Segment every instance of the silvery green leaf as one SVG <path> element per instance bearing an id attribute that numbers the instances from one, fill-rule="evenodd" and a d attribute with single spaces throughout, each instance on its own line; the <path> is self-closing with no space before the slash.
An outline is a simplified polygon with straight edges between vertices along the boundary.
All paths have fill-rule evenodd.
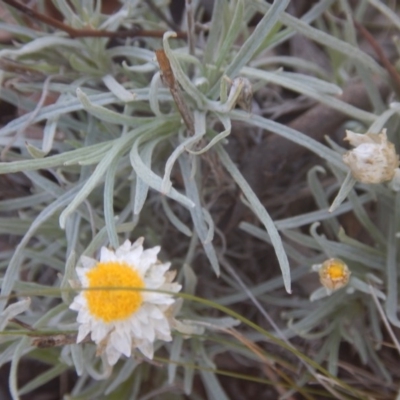
<path id="1" fill-rule="evenodd" d="M 114 159 L 109 166 L 107 170 L 105 178 L 104 191 L 104 215 L 105 223 L 110 243 L 113 248 L 118 248 L 119 244 L 119 241 L 116 229 L 116 220 L 114 214 L 114 188 L 115 176 L 120 159 Z"/>
<path id="2" fill-rule="evenodd" d="M 162 179 L 146 166 L 140 156 L 138 149 L 140 142 L 139 140 L 136 140 L 132 147 L 130 153 L 130 157 L 131 163 L 138 177 L 140 177 L 148 186 L 177 201 L 182 204 L 189 209 L 194 207 L 194 203 L 188 198 L 180 193 L 172 187 L 168 193 L 162 193 Z"/>
<path id="3" fill-rule="evenodd" d="M 313 302 L 319 300 L 328 296 L 331 294 L 325 287 L 319 287 L 319 288 L 312 292 L 309 298 L 310 301 Z"/>
<path id="4" fill-rule="evenodd" d="M 43 158 L 46 154 L 44 151 L 34 146 L 28 142 L 25 142 L 26 149 L 27 149 L 29 154 L 34 158 Z"/>
<path id="5" fill-rule="evenodd" d="M 224 5 L 226 4 L 226 0 L 216 0 L 212 3 L 214 4 L 213 10 L 211 14 L 211 19 L 208 39 L 206 43 L 206 47 L 204 53 L 204 64 L 210 64 L 216 59 L 220 45 L 220 35 L 224 25 L 220 23 L 222 22 L 224 15 Z"/>
<path id="6" fill-rule="evenodd" d="M 212 372 L 200 369 L 200 374 L 202 378 L 202 381 L 204 385 L 208 395 L 206 396 L 210 399 L 227 400 L 230 400 L 229 399 L 225 392 L 214 373 Z"/>
<path id="7" fill-rule="evenodd" d="M 57 129 L 59 119 L 59 115 L 48 119 L 44 128 L 43 135 L 42 151 L 46 155 L 52 150 L 53 146 L 54 139 Z M 58 99 L 61 103 L 60 98 L 62 99 L 64 97 L 62 96 Z"/>
<path id="8" fill-rule="evenodd" d="M 67 290 L 61 290 L 64 289 L 69 289 L 70 287 L 69 281 L 74 278 L 74 272 L 76 264 L 76 255 L 75 251 L 72 251 L 66 260 L 65 271 L 62 278 L 60 285 L 61 293 L 61 297 L 64 303 L 68 305 L 72 302 L 74 296 L 75 295 Z"/>
<path id="9" fill-rule="evenodd" d="M 396 260 L 397 258 L 397 242 L 398 240 L 395 235 L 395 227 L 400 220 L 400 193 L 396 193 L 396 209 L 394 219 L 389 221 L 387 244 L 386 274 L 387 280 L 386 289 L 387 287 L 387 298 L 385 304 L 386 313 L 389 320 L 395 327 L 400 327 L 400 321 L 398 317 L 398 265 Z"/>
<path id="10" fill-rule="evenodd" d="M 241 47 L 232 60 L 226 68 L 224 74 L 232 79 L 237 76 L 239 72 L 253 57 L 266 36 L 267 36 L 278 21 L 281 15 L 288 5 L 291 0 L 275 0 L 271 7 L 258 24 L 252 33 Z M 211 91 L 211 96 L 215 96 L 218 92 L 218 81 Z"/>
<path id="11" fill-rule="evenodd" d="M 257 126 L 266 130 L 267 131 L 271 131 L 308 149 L 332 164 L 340 170 L 347 171 L 347 167 L 342 162 L 340 155 L 306 135 L 294 129 L 263 117 L 256 115 L 249 116 L 248 114 L 242 111 L 232 110 L 229 114 L 233 120 L 245 121 L 251 125 Z"/>
<path id="12" fill-rule="evenodd" d="M 161 191 L 165 193 L 169 191 L 172 185 L 170 179 L 171 172 L 174 165 L 179 156 L 186 150 L 188 150 L 202 139 L 206 132 L 206 118 L 205 113 L 196 111 L 194 113 L 194 124 L 195 134 L 187 138 L 180 143 L 171 154 L 168 159 L 165 166 L 165 171 L 164 176 L 162 182 Z"/>
<path id="13" fill-rule="evenodd" d="M 159 71 L 153 75 L 150 86 L 149 99 L 149 104 L 152 111 L 157 117 L 162 115 L 159 105 L 159 100 L 158 96 L 161 82 L 161 76 Z"/>
<path id="14" fill-rule="evenodd" d="M 191 163 L 188 155 L 182 155 L 179 159 L 180 167 L 184 182 L 187 197 L 193 202 L 194 206 L 189 209 L 196 232 L 201 241 L 206 254 L 214 271 L 218 276 L 220 272 L 220 268 L 216 253 L 212 243 L 206 242 L 208 231 L 204 218 L 204 215 L 202 211 L 202 207 L 197 185 L 195 179 L 191 175 Z M 191 158 L 194 163 L 196 159 Z"/>
<path id="15" fill-rule="evenodd" d="M 143 64 L 133 65 L 129 66 L 124 60 L 122 64 L 123 69 L 127 71 L 138 73 L 146 73 L 153 72 L 156 68 L 156 66 L 154 62 L 148 62 Z"/>
<path id="16" fill-rule="evenodd" d="M 341 204 L 346 198 L 356 183 L 356 181 L 352 176 L 350 170 L 347 174 L 345 179 L 342 184 L 338 193 L 329 209 L 330 212 L 334 212 Z"/>
<path id="17" fill-rule="evenodd" d="M 188 397 L 192 392 L 193 383 L 194 373 L 194 368 L 190 366 L 186 366 L 185 364 L 184 369 L 184 384 L 183 382 L 184 388 L 184 392 Z M 188 359 L 187 362 L 191 361 L 191 359 Z"/>
<path id="18" fill-rule="evenodd" d="M 198 279 L 192 268 L 189 264 L 185 263 L 184 265 L 183 263 L 184 284 L 184 288 L 185 292 L 190 294 L 194 294 L 197 284 Z"/>
<path id="19" fill-rule="evenodd" d="M 6 49 L 0 50 L 0 58 L 6 57 L 13 58 L 28 55 L 28 54 L 37 52 L 49 47 L 58 47 L 56 46 L 65 47 L 69 47 L 79 49 L 83 49 L 82 43 L 79 41 L 67 38 L 59 37 L 53 35 L 51 36 L 41 37 L 33 40 L 22 46 L 18 49 Z"/>
<path id="20" fill-rule="evenodd" d="M 192 236 L 192 232 L 187 225 L 186 225 L 174 214 L 172 210 L 169 206 L 167 201 L 166 198 L 162 197 L 161 199 L 161 203 L 163 207 L 165 213 L 170 222 L 181 232 L 187 236 L 190 237 Z"/>
<path id="21" fill-rule="evenodd" d="M 378 10 L 384 15 L 399 29 L 400 29 L 400 19 L 397 13 L 393 10 L 387 5 L 383 2 L 378 0 L 368 0 L 369 4 L 376 8 Z"/>
<path id="22" fill-rule="evenodd" d="M 135 100 L 135 94 L 130 91 L 129 91 L 122 86 L 112 75 L 108 74 L 109 75 L 106 75 L 102 78 L 103 82 L 110 91 L 120 100 L 125 103 L 130 102 Z"/>
<path id="23" fill-rule="evenodd" d="M 285 12 L 280 15 L 279 19 L 281 22 L 298 33 L 324 46 L 331 48 L 352 59 L 361 63 L 371 70 L 377 73 L 381 76 L 385 76 L 386 74 L 373 58 L 358 48 L 347 43 L 329 34 L 310 25 L 310 21 L 313 17 L 310 12 L 307 17 L 305 16 L 301 19 L 296 18 Z M 264 12 L 270 9 L 271 4 L 258 2 L 254 4 L 259 11 Z M 324 7 L 329 6 L 329 2 L 321 2 L 317 5 Z M 316 9 L 311 11 L 317 11 Z"/>
<path id="24" fill-rule="evenodd" d="M 173 384 L 175 380 L 177 364 L 174 362 L 178 362 L 180 359 L 182 348 L 183 343 L 183 339 L 182 336 L 176 336 L 173 341 L 170 353 L 170 359 L 171 363 L 169 363 L 168 368 L 168 382 L 171 386 Z"/>
<path id="25" fill-rule="evenodd" d="M 271 241 L 278 259 L 284 282 L 286 291 L 291 294 L 290 267 L 280 236 L 273 221 L 264 207 L 236 166 L 222 147 L 218 147 L 218 153 L 221 161 L 234 180 L 238 185 L 251 205 L 253 211 L 264 225 L 271 239 Z"/>
<path id="26" fill-rule="evenodd" d="M 331 94 L 340 94 L 340 89 L 335 85 L 313 78 L 304 79 L 301 74 L 288 73 L 282 72 L 272 72 L 246 67 L 242 67 L 241 73 L 253 79 L 257 78 L 280 85 L 291 90 L 296 91 L 331 107 L 352 117 L 363 121 L 370 122 L 374 121 L 377 117 L 374 114 L 360 109 L 336 98 L 336 97 Z"/>
<path id="27" fill-rule="evenodd" d="M 2 285 L 2 299 L 0 299 L 0 310 L 3 310 L 7 301 L 7 297 L 11 292 L 15 282 L 19 273 L 20 266 L 23 260 L 23 255 L 22 251 L 28 243 L 38 228 L 61 208 L 70 203 L 75 196 L 80 187 L 81 186 L 75 186 L 75 187 L 58 198 L 52 203 L 42 210 L 32 223 L 21 241 L 17 246 L 7 268 Z"/>
<path id="28" fill-rule="evenodd" d="M 85 361 L 83 355 L 82 346 L 78 344 L 71 344 L 70 347 L 71 354 L 71 358 L 73 362 L 75 370 L 78 376 L 80 376 L 83 374 L 84 370 Z"/>
<path id="29" fill-rule="evenodd" d="M 55 4 L 67 21 L 74 26 L 79 23 L 79 19 L 77 15 L 74 12 L 71 6 L 71 4 L 65 0 L 55 0 Z"/>
<path id="30" fill-rule="evenodd" d="M 112 380 L 108 386 L 105 392 L 106 396 L 107 395 L 111 393 L 118 388 L 131 377 L 134 370 L 138 367 L 139 363 L 140 362 L 132 358 L 131 358 L 127 360 L 126 360 L 123 365 L 122 367 L 118 372 L 116 376 L 113 376 Z"/>
<path id="31" fill-rule="evenodd" d="M 125 137 L 116 142 L 104 158 L 100 162 L 97 166 L 95 170 L 88 180 L 87 180 L 82 188 L 72 201 L 60 215 L 59 223 L 61 228 L 65 228 L 66 220 L 69 215 L 86 199 L 95 187 L 103 181 L 106 172 L 112 162 L 130 141 Z"/>
<path id="32" fill-rule="evenodd" d="M 28 350 L 30 346 L 30 338 L 26 336 L 19 340 L 19 341 L 12 358 L 8 381 L 10 393 L 13 400 L 20 400 L 18 389 L 18 366 L 21 358 Z"/>
<path id="33" fill-rule="evenodd" d="M 34 378 L 29 382 L 19 389 L 19 396 L 25 395 L 38 388 L 44 385 L 57 378 L 68 370 L 68 366 L 62 363 L 58 363 L 53 366 L 46 371 L 40 374 Z"/>
<path id="34" fill-rule="evenodd" d="M 366 283 L 358 278 L 354 276 L 351 276 L 350 279 L 349 285 L 354 288 L 358 290 L 367 294 L 371 294 L 370 285 Z M 377 297 L 382 300 L 386 301 L 386 295 L 381 291 L 375 288 L 374 290 Z"/>
<path id="35" fill-rule="evenodd" d="M 96 105 L 92 103 L 87 95 L 79 88 L 76 91 L 77 96 L 82 103 L 85 109 L 93 115 L 101 120 L 117 124 L 128 124 L 131 126 L 135 127 L 144 123 L 149 122 L 153 119 L 145 117 L 133 117 L 119 113 L 113 111 L 99 105 Z"/>
<path id="36" fill-rule="evenodd" d="M 122 56 L 124 57 L 128 57 L 141 60 L 147 62 L 152 62 L 156 65 L 154 57 L 154 52 L 148 49 L 135 46 L 117 46 L 106 49 L 106 53 L 110 58 Z"/>
<path id="37" fill-rule="evenodd" d="M 228 53 L 237 37 L 237 36 L 240 31 L 240 27 L 244 22 L 243 18 L 244 8 L 244 0 L 240 0 L 233 4 L 236 6 L 232 17 L 230 21 L 229 28 L 217 54 L 217 59 L 215 63 L 218 70 L 222 64 L 227 58 Z"/>
<path id="38" fill-rule="evenodd" d="M 188 152 L 195 155 L 199 155 L 204 153 L 206 152 L 218 143 L 231 134 L 231 122 L 230 118 L 227 117 L 222 114 L 216 113 L 217 116 L 223 125 L 225 129 L 221 132 L 216 135 L 205 147 L 198 151 L 187 149 Z"/>
<path id="39" fill-rule="evenodd" d="M 43 35 L 38 31 L 37 30 L 28 28 L 28 27 L 15 24 L 6 23 L 4 22 L 0 22 L 0 30 L 6 32 L 13 33 L 11 34 L 19 35 L 34 39 L 38 37 Z"/>
<path id="40" fill-rule="evenodd" d="M 11 211 L 26 208 L 29 206 L 34 207 L 40 204 L 45 203 L 49 201 L 51 197 L 48 193 L 44 192 L 39 193 L 30 195 L 19 198 L 13 199 L 4 200 L 0 201 L 0 211 Z"/>
<path id="41" fill-rule="evenodd" d="M 146 201 L 149 189 L 149 185 L 139 177 L 136 177 L 136 184 L 134 204 L 134 214 L 139 215 Z M 140 156 L 144 164 L 150 169 L 151 169 L 152 154 L 156 145 L 160 143 L 163 139 L 161 136 L 160 138 L 154 139 L 146 143 L 142 146 L 142 150 L 140 152 Z"/>
<path id="42" fill-rule="evenodd" d="M 0 313 L 0 331 L 3 331 L 8 323 L 9 320 L 22 313 L 29 309 L 31 302 L 31 298 L 27 298 L 11 304 L 9 306 Z"/>

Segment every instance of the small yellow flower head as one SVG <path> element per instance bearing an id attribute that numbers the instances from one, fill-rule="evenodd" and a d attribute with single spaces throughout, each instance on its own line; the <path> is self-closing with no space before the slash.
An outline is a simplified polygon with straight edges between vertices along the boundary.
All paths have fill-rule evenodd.
<path id="1" fill-rule="evenodd" d="M 343 287 L 348 284 L 351 272 L 349 270 L 346 264 L 342 260 L 333 258 L 327 260 L 319 267 L 318 271 L 321 283 L 325 288 L 329 290 L 334 291 Z"/>
<path id="2" fill-rule="evenodd" d="M 349 167 L 354 178 L 360 182 L 368 184 L 374 184 L 389 181 L 393 179 L 399 164 L 399 156 L 396 154 L 395 145 L 387 140 L 386 128 L 379 134 L 358 134 L 348 130 L 346 132 L 347 135 L 345 140 L 349 141 L 351 145 L 355 147 L 353 150 L 349 151 L 343 155 L 343 161 Z"/>
<path id="3" fill-rule="evenodd" d="M 142 244 L 144 238 L 140 238 L 132 244 L 128 239 L 124 244 L 114 251 L 102 247 L 99 261 L 86 257 L 82 257 L 76 271 L 79 278 L 81 288 L 90 290 L 82 290 L 75 298 L 70 308 L 78 312 L 77 320 L 79 327 L 77 342 L 81 342 L 90 333 L 91 338 L 97 345 L 98 354 L 104 353 L 109 365 L 114 365 L 122 354 L 129 358 L 133 348 L 137 348 L 148 358 L 153 358 L 153 343 L 157 340 L 171 341 L 171 328 L 174 321 L 169 314 L 175 300 L 170 294 L 139 290 L 143 288 L 172 292 L 178 292 L 182 287 L 177 283 L 172 283 L 176 273 L 168 271 L 171 264 L 158 262 L 157 255 L 160 250 L 159 246 L 144 251 Z"/>

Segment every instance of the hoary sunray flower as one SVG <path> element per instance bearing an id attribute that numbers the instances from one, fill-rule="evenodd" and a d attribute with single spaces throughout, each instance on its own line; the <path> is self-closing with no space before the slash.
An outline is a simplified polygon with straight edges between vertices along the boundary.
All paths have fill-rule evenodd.
<path id="1" fill-rule="evenodd" d="M 98 345 L 98 354 L 104 353 L 110 365 L 114 365 L 122 354 L 130 358 L 132 348 L 138 348 L 148 359 L 153 357 L 153 345 L 155 340 L 172 341 L 169 309 L 175 301 L 171 294 L 157 292 L 143 291 L 139 289 L 153 289 L 172 292 L 177 292 L 181 289 L 181 285 L 172 282 L 175 276 L 175 272 L 169 271 L 170 263 L 160 263 L 156 257 L 160 250 L 159 246 L 144 250 L 142 237 L 132 244 L 128 239 L 115 252 L 102 246 L 99 261 L 83 256 L 80 261 L 81 265 L 76 270 L 80 282 L 81 290 L 69 307 L 78 312 L 77 320 L 80 325 L 77 340 L 79 344 L 90 332 L 92 340 Z"/>
<path id="2" fill-rule="evenodd" d="M 330 258 L 322 264 L 314 266 L 319 274 L 321 284 L 327 289 L 331 291 L 337 290 L 347 285 L 351 274 L 346 264 L 342 260 L 335 258 Z"/>

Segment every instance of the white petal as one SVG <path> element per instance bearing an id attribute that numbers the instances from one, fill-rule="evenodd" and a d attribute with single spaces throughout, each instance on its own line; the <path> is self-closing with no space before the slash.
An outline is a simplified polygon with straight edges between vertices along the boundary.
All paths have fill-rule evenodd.
<path id="1" fill-rule="evenodd" d="M 82 309 L 82 304 L 80 302 L 76 301 L 76 297 L 74 300 L 69 306 L 70 309 L 76 311 L 80 311 L 81 307 Z"/>
<path id="2" fill-rule="evenodd" d="M 143 335 L 146 341 L 147 340 L 153 342 L 154 342 L 155 338 L 155 332 L 153 326 L 153 324 L 149 324 L 147 325 L 143 325 Z"/>
<path id="3" fill-rule="evenodd" d="M 105 324 L 101 322 L 94 322 L 93 325 L 92 329 L 91 338 L 94 342 L 98 344 L 100 342 L 105 338 L 111 329 L 111 327 L 110 327 Z"/>
<path id="4" fill-rule="evenodd" d="M 141 352 L 147 357 L 150 359 L 152 359 L 154 354 L 153 343 L 151 342 L 145 341 L 141 341 L 143 342 L 138 343 L 138 347 Z"/>
<path id="5" fill-rule="evenodd" d="M 161 305 L 170 305 L 174 303 L 176 301 L 171 296 L 164 294 L 160 293 L 144 292 L 142 295 L 145 302 L 147 303 Z"/>
<path id="6" fill-rule="evenodd" d="M 132 356 L 131 355 L 131 340 L 129 336 L 122 330 L 114 330 L 110 335 L 110 341 L 116 350 L 128 357 Z"/>
<path id="7" fill-rule="evenodd" d="M 100 262 L 106 262 L 113 261 L 117 261 L 117 258 L 114 252 L 105 247 L 102 247 L 100 253 Z"/>
<path id="8" fill-rule="evenodd" d="M 130 324 L 130 329 L 134 336 L 134 337 L 139 338 L 143 338 L 143 334 L 141 321 L 138 319 L 136 315 L 129 320 Z"/>
<path id="9" fill-rule="evenodd" d="M 158 339 L 163 341 L 168 342 L 172 341 L 172 338 L 170 333 L 166 334 L 162 333 L 158 333 L 157 336 Z"/>
<path id="10" fill-rule="evenodd" d="M 203 334 L 204 331 L 204 327 L 201 327 L 197 325 L 193 322 L 193 323 L 189 320 L 182 322 L 178 320 L 174 319 L 176 320 L 173 320 L 173 325 L 174 329 L 183 334 L 187 335 L 191 335 L 195 334 L 199 335 Z"/>
<path id="11" fill-rule="evenodd" d="M 90 321 L 93 321 L 93 319 L 88 309 L 86 309 L 88 308 L 83 306 L 78 313 L 77 322 L 82 323 L 86 323 Z"/>
<path id="12" fill-rule="evenodd" d="M 90 332 L 90 325 L 88 324 L 83 324 L 79 326 L 78 334 L 77 339 L 77 343 L 80 343 Z"/>
<path id="13" fill-rule="evenodd" d="M 164 285 L 159 289 L 163 290 L 176 293 L 180 291 L 182 287 L 183 286 L 178 283 L 174 282 L 175 283 L 169 283 Z"/>
<path id="14" fill-rule="evenodd" d="M 80 282 L 82 282 L 82 279 L 86 274 L 88 270 L 88 269 L 83 268 L 79 267 L 76 267 L 76 273 L 78 277 Z"/>
<path id="15" fill-rule="evenodd" d="M 141 256 L 143 251 L 142 247 L 138 247 L 128 253 L 124 256 L 124 261 L 128 263 L 128 264 L 136 269 L 137 269 L 137 267 L 140 263 Z"/>
<path id="16" fill-rule="evenodd" d="M 144 237 L 140 237 L 132 244 L 131 249 L 132 250 L 136 249 L 138 247 L 142 247 L 142 246 L 144 242 Z"/>
<path id="17" fill-rule="evenodd" d="M 120 357 L 121 353 L 116 350 L 113 345 L 109 342 L 107 345 L 105 353 L 109 364 L 112 366 L 116 364 L 116 363 Z"/>
<path id="18" fill-rule="evenodd" d="M 159 277 L 161 278 L 152 279 L 154 278 L 146 278 L 144 279 L 145 285 L 146 288 L 151 289 L 157 289 L 161 287 L 165 282 L 165 278 L 163 277 Z"/>
<path id="19" fill-rule="evenodd" d="M 141 323 L 147 324 L 149 320 L 148 315 L 145 308 L 141 307 L 137 312 L 136 311 L 135 318 L 139 319 Z"/>
<path id="20" fill-rule="evenodd" d="M 84 255 L 82 255 L 79 260 L 80 265 L 82 265 L 83 269 L 91 269 L 92 268 L 97 264 L 97 260 L 94 259 L 86 256 Z M 79 268 L 76 268 L 78 273 L 78 269 L 82 269 L 82 268 L 77 267 Z"/>
<path id="21" fill-rule="evenodd" d="M 118 258 L 122 256 L 123 256 L 130 251 L 131 247 L 131 242 L 128 240 L 126 240 L 121 246 L 116 249 L 115 254 Z"/>
<path id="22" fill-rule="evenodd" d="M 164 277 L 166 271 L 168 271 L 171 265 L 171 264 L 169 261 L 168 263 L 160 264 L 156 264 L 151 267 L 148 272 L 148 277 L 149 275 L 150 279 L 154 279 L 156 280 L 161 278 Z"/>
<path id="23" fill-rule="evenodd" d="M 164 316 L 162 312 L 156 307 L 152 307 L 151 314 L 150 313 L 151 317 L 151 318 L 158 319 L 162 319 Z"/>
<path id="24" fill-rule="evenodd" d="M 137 265 L 137 269 L 143 274 L 145 274 L 150 267 L 157 262 L 157 254 L 158 254 L 160 250 L 160 246 L 156 246 L 156 247 L 150 249 L 144 250 L 141 256 L 139 265 Z"/>
<path id="25" fill-rule="evenodd" d="M 156 335 L 158 339 L 161 339 L 165 341 L 172 341 L 170 327 L 168 321 L 165 319 L 162 320 L 159 320 L 155 326 L 156 331 Z"/>

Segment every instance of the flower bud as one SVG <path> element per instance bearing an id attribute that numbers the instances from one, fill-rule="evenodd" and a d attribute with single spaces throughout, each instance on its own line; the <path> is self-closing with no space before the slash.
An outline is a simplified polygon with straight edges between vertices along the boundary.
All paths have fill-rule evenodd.
<path id="1" fill-rule="evenodd" d="M 237 104 L 244 110 L 248 112 L 252 112 L 251 111 L 253 96 L 252 87 L 251 83 L 247 78 L 241 77 L 237 77 L 231 81 L 231 89 L 230 87 L 227 103 L 231 105 L 232 108 Z"/>
<path id="2" fill-rule="evenodd" d="M 346 264 L 342 260 L 333 258 L 327 260 L 321 265 L 319 267 L 318 271 L 321 283 L 325 288 L 329 290 L 334 291 L 343 287 L 348 284 L 351 272 L 349 270 Z"/>
<path id="3" fill-rule="evenodd" d="M 390 180 L 395 176 L 396 169 L 399 165 L 399 158 L 396 152 L 394 144 L 387 140 L 386 128 L 379 134 L 359 134 L 346 130 L 347 137 L 343 140 L 348 140 L 351 145 L 355 147 L 353 150 L 349 151 L 343 155 L 343 161 L 349 167 L 354 178 L 362 183 L 371 184 L 385 182 Z"/>

